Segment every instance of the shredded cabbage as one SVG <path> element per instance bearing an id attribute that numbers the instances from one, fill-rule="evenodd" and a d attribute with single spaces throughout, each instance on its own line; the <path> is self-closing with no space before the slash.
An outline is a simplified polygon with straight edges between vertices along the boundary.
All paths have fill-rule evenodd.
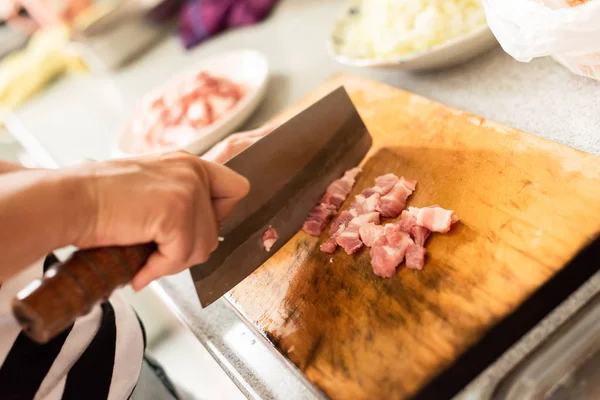
<path id="1" fill-rule="evenodd" d="M 360 0 L 357 7 L 351 10 L 341 27 L 341 36 L 338 48 L 344 55 L 361 58 L 388 58 L 425 50 L 449 40 L 470 32 L 486 23 L 484 11 L 480 0 Z"/>

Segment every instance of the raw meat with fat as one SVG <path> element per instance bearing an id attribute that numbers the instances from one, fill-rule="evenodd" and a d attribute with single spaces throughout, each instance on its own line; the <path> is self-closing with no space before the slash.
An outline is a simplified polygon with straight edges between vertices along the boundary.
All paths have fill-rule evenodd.
<path id="1" fill-rule="evenodd" d="M 450 229 L 452 224 L 456 223 L 459 220 L 454 211 L 444 209 L 437 205 L 422 208 L 412 207 L 407 208 L 409 213 L 415 216 L 417 225 L 426 228 L 432 232 L 447 233 Z"/>
<path id="2" fill-rule="evenodd" d="M 371 257 L 371 263 L 375 274 L 382 277 L 392 277 L 397 267 L 404 259 L 407 249 L 414 243 L 408 234 L 401 231 L 398 224 L 392 223 L 384 225 L 384 236 L 377 240 L 371 249 L 370 253 Z"/>
<path id="3" fill-rule="evenodd" d="M 361 168 L 354 168 L 345 172 L 343 177 L 332 182 L 328 187 L 325 194 L 321 200 L 321 203 L 330 204 L 334 205 L 339 208 L 345 200 L 352 189 L 355 183 L 357 175 L 361 172 Z"/>
<path id="4" fill-rule="evenodd" d="M 371 196 L 367 197 L 360 195 L 355 196 L 355 201 L 351 206 L 352 209 L 354 209 L 357 215 L 363 214 L 376 211 L 376 208 L 381 198 L 380 194 L 374 192 Z"/>
<path id="5" fill-rule="evenodd" d="M 423 246 L 431 233 L 431 231 L 424 227 L 417 225 L 416 215 L 404 209 L 401 214 L 402 219 L 399 223 L 401 230 L 405 232 L 410 234 L 417 245 Z"/>
<path id="6" fill-rule="evenodd" d="M 344 249 L 347 254 L 352 254 L 362 247 L 363 244 L 360 238 L 359 230 L 361 226 L 371 223 L 379 224 L 380 220 L 379 213 L 375 212 L 363 214 L 352 219 L 346 228 L 337 235 L 336 239 L 336 243 Z"/>
<path id="7" fill-rule="evenodd" d="M 399 179 L 395 174 L 389 173 L 378 177 L 375 179 L 376 185 L 373 187 L 365 189 L 362 193 L 363 197 L 368 197 L 375 193 L 377 193 L 381 196 L 385 195 L 390 192 Z"/>
<path id="8" fill-rule="evenodd" d="M 368 247 L 372 247 L 376 242 L 379 239 L 384 235 L 384 227 L 381 225 L 377 225 L 374 223 L 369 223 L 360 227 L 359 232 L 360 238 L 364 245 Z"/>
<path id="9" fill-rule="evenodd" d="M 411 243 L 408 247 L 406 251 L 405 258 L 405 263 L 407 268 L 411 269 L 422 270 L 424 266 L 425 262 L 425 257 L 426 251 L 424 247 L 419 245 L 415 243 Z"/>
<path id="10" fill-rule="evenodd" d="M 387 278 L 393 276 L 398 266 L 404 261 L 408 269 L 420 270 L 424 268 L 426 255 L 425 243 L 432 232 L 447 232 L 458 219 L 454 211 L 444 209 L 436 205 L 423 208 L 411 207 L 404 211 L 408 197 L 415 191 L 417 182 L 390 173 L 376 178 L 376 185 L 366 189 L 356 196 L 349 209 L 342 211 L 329 228 L 330 237 L 319 246 L 322 252 L 333 253 L 338 245 L 349 254 L 353 254 L 364 245 L 370 248 L 371 264 L 376 275 Z M 342 199 L 337 193 L 343 193 L 348 185 L 337 181 L 336 185 L 330 185 L 331 190 L 321 200 L 337 207 L 342 204 L 350 190 L 351 186 Z M 401 214 L 402 218 L 399 222 L 380 225 L 380 217 L 394 218 Z M 325 229 L 320 224 L 318 229 Z"/>
<path id="11" fill-rule="evenodd" d="M 416 188 L 416 181 L 412 180 L 407 180 L 402 176 L 396 183 L 388 194 L 382 196 L 377 207 L 382 216 L 393 218 L 397 217 L 405 207 L 408 197 L 413 193 Z"/>
<path id="12" fill-rule="evenodd" d="M 321 236 L 327 225 L 336 214 L 340 206 L 347 197 L 355 183 L 357 175 L 361 172 L 361 168 L 352 168 L 344 173 L 343 177 L 332 182 L 328 187 L 325 194 L 322 198 L 320 203 L 310 212 L 308 217 L 304 224 L 303 229 L 305 232 L 313 236 Z"/>
<path id="13" fill-rule="evenodd" d="M 315 236 L 320 236 L 324 230 L 331 219 L 335 216 L 337 212 L 336 206 L 320 203 L 312 209 L 303 225 L 303 230 L 310 235 Z"/>
<path id="14" fill-rule="evenodd" d="M 271 226 L 269 226 L 269 227 L 263 234 L 263 245 L 266 251 L 269 252 L 274 244 L 277 240 L 279 236 L 276 230 Z"/>

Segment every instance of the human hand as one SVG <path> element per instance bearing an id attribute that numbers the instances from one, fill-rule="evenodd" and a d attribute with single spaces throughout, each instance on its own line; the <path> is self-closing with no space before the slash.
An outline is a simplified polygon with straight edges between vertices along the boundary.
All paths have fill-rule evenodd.
<path id="1" fill-rule="evenodd" d="M 26 167 L 20 164 L 10 162 L 6 161 L 0 160 L 0 174 L 2 174 L 20 171 L 28 169 Z"/>
<path id="2" fill-rule="evenodd" d="M 217 163 L 222 164 L 242 151 L 272 131 L 277 127 L 277 124 L 272 123 L 253 130 L 232 134 L 211 148 L 209 151 L 202 155 L 202 159 Z"/>
<path id="3" fill-rule="evenodd" d="M 86 200 L 87 227 L 81 228 L 74 245 L 83 248 L 155 242 L 159 247 L 130 283 L 135 290 L 140 290 L 154 280 L 160 277 L 177 273 L 193 265 L 205 262 L 218 245 L 218 224 L 229 215 L 240 200 L 248 193 L 249 184 L 246 179 L 225 167 L 202 160 L 185 152 L 176 152 L 162 155 L 87 164 L 63 172 L 80 178 Z"/>

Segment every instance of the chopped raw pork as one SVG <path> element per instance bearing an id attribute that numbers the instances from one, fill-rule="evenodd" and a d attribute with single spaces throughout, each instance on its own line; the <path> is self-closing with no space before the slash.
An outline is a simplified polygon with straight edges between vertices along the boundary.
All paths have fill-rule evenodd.
<path id="1" fill-rule="evenodd" d="M 412 237 L 416 244 L 423 247 L 428 237 L 430 236 L 431 232 L 430 230 L 424 227 L 416 225 L 417 226 L 414 226 L 410 233 Z"/>
<path id="2" fill-rule="evenodd" d="M 336 250 L 337 246 L 337 238 L 346 228 L 349 224 L 351 220 L 355 218 L 358 215 L 352 210 L 344 210 L 333 222 L 329 230 L 330 236 L 328 240 L 321 244 L 320 250 L 327 253 L 332 253 Z"/>
<path id="3" fill-rule="evenodd" d="M 320 235 L 326 227 L 330 220 L 335 216 L 337 212 L 337 208 L 334 206 L 321 203 L 316 206 L 313 209 L 309 214 L 306 221 L 304 222 L 303 229 L 305 232 L 313 236 L 320 236 Z"/>
<path id="4" fill-rule="evenodd" d="M 425 257 L 426 251 L 424 247 L 419 245 L 415 243 L 411 243 L 408 247 L 406 251 L 405 258 L 406 267 L 411 269 L 422 270 L 424 266 L 425 262 Z"/>
<path id="5" fill-rule="evenodd" d="M 406 210 L 403 210 L 401 215 L 402 217 L 401 221 L 399 222 L 400 228 L 403 232 L 409 233 L 417 245 L 424 246 L 425 243 L 431 232 L 431 231 L 424 227 L 417 225 L 416 213 L 412 213 Z M 412 209 L 417 209 L 413 207 L 409 207 Z"/>
<path id="6" fill-rule="evenodd" d="M 453 211 L 446 210 L 436 205 L 423 208 L 410 207 L 404 211 L 408 197 L 416 190 L 416 181 L 398 177 L 393 174 L 387 174 L 376 178 L 376 186 L 366 189 L 356 196 L 349 209 L 342 211 L 329 228 L 330 237 L 319 246 L 322 252 L 333 253 L 339 244 L 348 254 L 353 254 L 364 245 L 370 247 L 371 263 L 375 274 L 382 277 L 392 277 L 398 267 L 404 260 L 407 268 L 420 270 L 424 267 L 426 254 L 425 243 L 432 232 L 448 232 L 452 224 L 459 220 Z M 344 201 L 352 186 L 350 185 L 342 200 L 336 193 L 343 192 L 349 185 L 342 183 L 331 184 L 322 201 L 337 208 Z M 380 225 L 380 216 L 396 218 L 401 212 L 402 218 L 400 222 Z M 318 225 L 317 229 L 321 231 L 325 227 Z M 320 209 L 318 215 L 326 212 Z M 314 220 L 320 218 L 313 218 L 312 223 L 317 224 Z M 327 212 L 327 218 L 331 217 Z"/>
<path id="7" fill-rule="evenodd" d="M 325 194 L 321 200 L 321 203 L 335 205 L 338 209 L 347 197 L 355 183 L 357 175 L 361 172 L 361 168 L 354 168 L 345 172 L 343 177 L 332 182 L 328 187 Z"/>
<path id="8" fill-rule="evenodd" d="M 331 226 L 329 231 L 330 235 L 335 235 L 339 230 L 340 226 L 347 226 L 354 217 L 358 216 L 358 214 L 352 212 L 352 210 L 344 210 L 339 214 L 338 218 L 335 219 Z"/>
<path id="9" fill-rule="evenodd" d="M 416 217 L 416 224 L 425 228 L 433 232 L 445 233 L 449 231 L 452 225 L 459 220 L 454 211 L 441 208 L 437 205 L 427 207 L 423 208 L 409 207 L 408 212 Z"/>
<path id="10" fill-rule="evenodd" d="M 276 230 L 271 226 L 269 226 L 269 228 L 264 232 L 263 237 L 263 244 L 266 251 L 269 252 L 274 244 L 277 240 L 279 236 Z"/>
<path id="11" fill-rule="evenodd" d="M 398 216 L 405 207 L 408 197 L 413 193 L 416 188 L 416 181 L 412 180 L 407 180 L 403 177 L 401 177 L 392 188 L 390 192 L 382 197 L 377 207 L 382 216 L 394 218 Z"/>
<path id="12" fill-rule="evenodd" d="M 320 250 L 327 253 L 332 253 L 336 250 L 337 246 L 337 237 L 345 230 L 347 225 L 352 218 L 350 218 L 341 224 L 337 227 L 337 231 L 332 233 L 329 239 L 321 244 Z"/>
<path id="13" fill-rule="evenodd" d="M 342 243 L 345 250 L 350 254 L 359 249 L 362 245 L 362 241 L 359 228 L 349 226 L 352 219 L 364 214 L 369 214 L 380 211 L 379 208 L 381 199 L 395 190 L 397 192 L 396 186 L 401 182 L 402 188 L 407 187 L 414 189 L 416 181 L 408 181 L 403 178 L 399 179 L 395 174 L 386 174 L 376 178 L 374 187 L 365 189 L 362 193 L 356 196 L 349 209 L 344 211 L 335 219 L 330 228 L 329 232 L 331 236 L 328 240 L 321 244 L 320 249 L 325 252 L 330 253 L 334 252 L 338 244 Z M 370 228 L 366 228 L 365 235 L 368 235 Z M 391 193 L 394 199 L 397 197 L 397 193 Z M 332 198 L 325 195 L 324 199 Z M 366 237 L 369 243 L 370 238 Z"/>
<path id="14" fill-rule="evenodd" d="M 336 239 L 336 243 L 343 248 L 347 254 L 352 254 L 362 247 L 363 244 L 360 238 L 360 234 L 359 233 L 360 227 L 369 223 L 374 223 L 379 224 L 380 220 L 378 212 L 371 212 L 355 217 L 342 232 L 337 235 Z"/>
<path id="15" fill-rule="evenodd" d="M 370 252 L 371 258 L 371 263 L 375 274 L 382 277 L 392 277 L 397 267 L 404 259 L 407 249 L 414 243 L 408 234 L 400 230 L 398 224 L 386 224 L 384 228 L 385 235 L 375 242 Z"/>
<path id="16" fill-rule="evenodd" d="M 378 244 L 372 247 L 370 251 L 371 263 L 375 274 L 381 277 L 390 277 L 394 275 L 397 265 L 403 261 L 405 250 L 395 248 L 388 245 L 384 236 Z"/>
<path id="17" fill-rule="evenodd" d="M 365 189 L 362 193 L 363 197 L 368 197 L 375 193 L 377 193 L 382 196 L 390 192 L 398 180 L 397 176 L 391 173 L 383 175 L 376 178 L 376 186 L 369 188 Z"/>
<path id="18" fill-rule="evenodd" d="M 356 177 L 362 170 L 359 168 L 352 168 L 344 173 L 343 177 L 332 182 L 328 187 L 325 194 L 322 198 L 320 203 L 312 210 L 304 224 L 303 229 L 305 232 L 313 236 L 321 236 L 327 225 L 336 214 L 340 206 L 347 197 L 355 183 Z"/>
<path id="19" fill-rule="evenodd" d="M 355 201 L 351 206 L 355 211 L 357 215 L 363 214 L 376 211 L 376 208 L 379 203 L 381 196 L 377 193 L 373 193 L 372 195 L 366 198 L 362 194 L 355 196 Z"/>
<path id="20" fill-rule="evenodd" d="M 372 247 L 378 239 L 384 236 L 384 227 L 381 225 L 377 225 L 374 223 L 369 223 L 364 225 L 359 228 L 359 232 L 360 238 L 364 245 L 368 247 Z"/>
<path id="21" fill-rule="evenodd" d="M 336 241 L 334 237 L 330 237 L 327 241 L 323 242 L 320 246 L 320 250 L 323 252 L 328 253 L 332 253 L 336 250 L 337 246 L 337 245 Z"/>

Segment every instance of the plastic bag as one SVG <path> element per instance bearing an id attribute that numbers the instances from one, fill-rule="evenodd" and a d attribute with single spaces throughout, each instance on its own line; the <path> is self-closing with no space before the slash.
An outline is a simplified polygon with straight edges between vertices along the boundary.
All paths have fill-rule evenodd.
<path id="1" fill-rule="evenodd" d="M 537 57 L 550 56 L 576 74 L 600 80 L 600 0 L 482 0 L 490 28 L 505 51 L 518 61 L 528 62 Z"/>

